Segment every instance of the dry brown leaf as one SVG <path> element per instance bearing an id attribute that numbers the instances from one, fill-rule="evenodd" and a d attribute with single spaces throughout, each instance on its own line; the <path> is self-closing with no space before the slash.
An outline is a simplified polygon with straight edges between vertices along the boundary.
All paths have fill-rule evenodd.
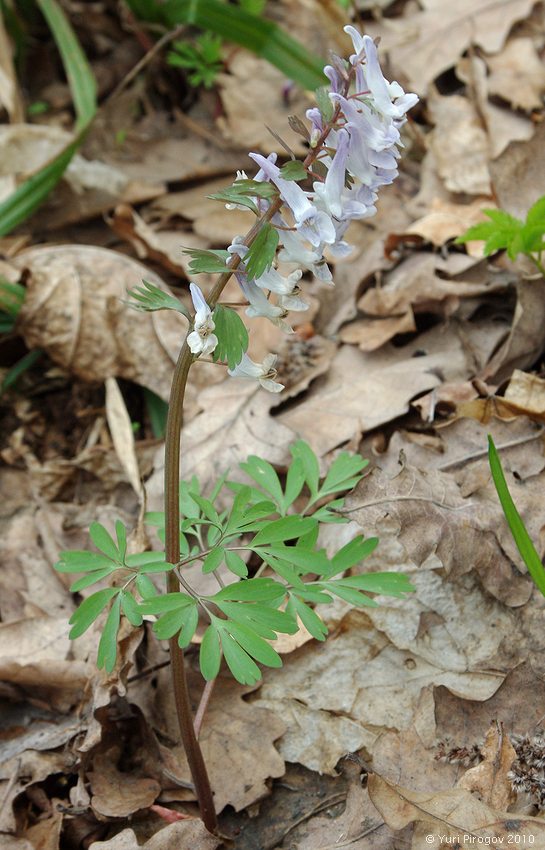
<path id="1" fill-rule="evenodd" d="M 214 850 L 220 845 L 221 840 L 211 835 L 205 828 L 202 822 L 198 819 L 192 819 L 177 822 L 159 830 L 147 841 L 143 845 L 138 843 L 137 837 L 132 829 L 125 829 L 112 838 L 105 841 L 96 841 L 89 846 L 89 850 L 183 850 Z"/>
<path id="2" fill-rule="evenodd" d="M 300 93 L 288 99 L 283 93 L 286 82 L 284 75 L 265 60 L 245 51 L 239 51 L 229 64 L 229 74 L 221 74 L 218 79 L 225 116 L 217 120 L 225 137 L 245 150 L 257 149 L 266 154 L 272 151 L 284 154 L 284 149 L 268 130 L 267 126 L 282 137 L 297 155 L 307 153 L 302 138 L 289 127 L 288 118 L 290 114 L 302 114 L 310 104 L 306 96 Z"/>
<path id="3" fill-rule="evenodd" d="M 490 159 L 494 160 L 502 153 L 511 142 L 531 139 L 535 130 L 535 124 L 528 118 L 509 109 L 500 107 L 489 100 L 488 78 L 486 64 L 482 58 L 473 54 L 460 60 L 456 67 L 457 76 L 469 84 L 470 95 L 473 100 L 479 116 L 484 122 L 488 134 Z"/>
<path id="4" fill-rule="evenodd" d="M 187 320 L 171 310 L 158 313 L 138 313 L 125 303 L 128 290 L 137 286 L 145 279 L 164 289 L 168 289 L 159 277 L 134 260 L 110 250 L 84 245 L 62 245 L 51 247 L 41 247 L 22 252 L 17 258 L 19 268 L 29 270 L 27 296 L 20 317 L 19 328 L 29 347 L 42 347 L 56 363 L 86 381 L 102 381 L 109 377 L 122 377 L 147 387 L 168 400 L 173 364 L 187 328 Z"/>
<path id="5" fill-rule="evenodd" d="M 20 92 L 13 62 L 13 50 L 10 39 L 6 30 L 2 14 L 0 17 L 0 103 L 6 110 L 11 121 L 15 123 L 24 121 L 24 107 Z"/>
<path id="6" fill-rule="evenodd" d="M 494 722 L 486 734 L 484 744 L 481 749 L 483 761 L 466 772 L 458 783 L 458 787 L 477 793 L 480 799 L 492 807 L 502 811 L 507 810 L 513 801 L 514 795 L 511 781 L 508 774 L 516 757 L 516 753 L 501 723 Z"/>
<path id="7" fill-rule="evenodd" d="M 63 823 L 63 813 L 55 807 L 62 805 L 64 801 L 52 799 L 52 815 L 46 819 L 38 821 L 37 823 L 25 830 L 25 837 L 30 840 L 34 850 L 59 850 L 59 845 Z"/>
<path id="8" fill-rule="evenodd" d="M 511 330 L 507 339 L 495 354 L 481 374 L 482 379 L 500 383 L 510 377 L 514 369 L 524 369 L 533 365 L 545 346 L 545 281 L 538 275 L 535 279 L 520 278 L 516 290 L 517 302 Z"/>
<path id="9" fill-rule="evenodd" d="M 285 722 L 269 709 L 256 706 L 244 699 L 246 691 L 233 679 L 220 676 L 216 683 L 211 701 L 199 737 L 213 792 L 217 812 L 229 804 L 238 812 L 269 794 L 267 779 L 284 775 L 284 761 L 274 745 L 286 729 Z M 179 738 L 174 699 L 169 683 L 169 671 L 160 671 L 157 688 L 150 693 L 149 687 L 131 688 L 129 698 L 137 703 L 154 728 L 174 742 Z M 172 760 L 176 759 L 175 776 L 187 784 L 192 781 L 182 746 L 170 748 Z M 203 682 L 200 673 L 190 672 L 190 683 L 196 704 L 202 692 Z M 179 799 L 179 790 L 163 792 L 162 801 Z M 182 788 L 183 798 L 187 800 L 187 791 Z"/>
<path id="10" fill-rule="evenodd" d="M 473 847 L 486 844 L 493 846 L 508 843 L 508 836 L 519 837 L 518 843 L 540 845 L 545 839 L 545 823 L 539 818 L 528 817 L 520 818 L 494 809 L 479 800 L 477 796 L 461 787 L 438 793 L 430 792 L 415 792 L 388 782 L 376 774 L 371 774 L 368 783 L 370 798 L 389 826 L 395 830 L 402 829 L 410 823 L 415 823 L 411 850 L 424 850 L 432 844 L 456 845 L 460 848 Z"/>
<path id="11" fill-rule="evenodd" d="M 419 235 L 425 240 L 439 247 L 462 234 L 470 227 L 484 220 L 483 208 L 495 208 L 495 204 L 491 199 L 483 197 L 478 198 L 468 204 L 462 204 L 437 198 L 432 199 L 430 210 L 426 215 L 411 224 L 407 229 L 406 233 Z M 482 257 L 482 243 L 470 243 L 469 247 L 477 245 L 478 251 L 467 251 L 473 256 Z"/>
<path id="12" fill-rule="evenodd" d="M 489 71 L 487 83 L 490 94 L 496 95 L 508 102 L 515 108 L 526 110 L 539 109 L 543 106 L 542 97 L 545 86 L 545 69 L 532 39 L 525 37 L 511 38 L 500 53 L 485 58 Z"/>
<path id="13" fill-rule="evenodd" d="M 543 195 L 543 187 L 545 183 L 545 159 L 543 152 L 545 141 L 545 122 L 541 122 L 537 127 L 532 139 L 527 142 L 513 142 L 498 159 L 491 163 L 490 167 L 494 189 L 496 194 L 498 206 L 515 216 L 524 219 L 531 205 Z"/>
<path id="14" fill-rule="evenodd" d="M 121 772 L 116 766 L 121 751 L 117 746 L 95 756 L 93 760 L 93 768 L 88 774 L 92 794 L 91 805 L 94 811 L 104 817 L 127 817 L 141 809 L 149 808 L 160 794 L 161 788 L 158 782 L 151 778 L 134 776 L 134 773 Z"/>
<path id="15" fill-rule="evenodd" d="M 359 773 L 360 769 L 356 763 L 351 763 L 347 760 L 343 765 L 343 770 L 350 778 L 345 808 L 341 815 L 334 818 L 328 815 L 320 815 L 311 819 L 297 834 L 297 850 L 332 850 L 336 848 L 349 847 L 353 850 L 391 850 L 393 837 L 391 830 L 387 827 L 370 801 L 367 789 L 363 787 Z"/>
<path id="16" fill-rule="evenodd" d="M 378 319 L 360 319 L 346 325 L 341 329 L 340 338 L 342 342 L 350 344 L 357 344 L 362 351 L 367 352 L 375 351 L 398 334 L 412 332 L 416 330 L 414 315 L 411 308 L 407 313 L 400 316 L 387 317 Z"/>
<path id="17" fill-rule="evenodd" d="M 441 96 L 434 90 L 429 100 L 431 118 L 435 126 L 428 139 L 429 148 L 433 152 L 439 175 L 450 192 L 474 195 L 487 195 L 491 193 L 490 175 L 488 167 L 489 155 L 489 146 L 487 134 L 483 129 L 479 116 L 473 104 L 465 97 L 459 95 Z"/>
<path id="18" fill-rule="evenodd" d="M 184 243 L 184 236 L 178 231 L 157 231 L 150 227 L 129 205 L 120 205 L 115 208 L 110 224 L 113 230 L 123 239 L 133 245 L 139 259 L 151 259 L 160 264 L 169 271 L 175 274 L 186 276 L 187 263 L 182 262 L 183 258 L 182 247 L 206 247 L 206 243 L 188 245 Z"/>
<path id="19" fill-rule="evenodd" d="M 515 369 L 505 392 L 505 399 L 510 403 L 515 406 L 524 414 L 531 416 L 536 414 L 540 416 L 545 416 L 545 380 L 535 375 L 523 372 L 521 370 Z"/>
<path id="20" fill-rule="evenodd" d="M 379 23 L 369 25 L 369 32 L 373 37 L 381 35 L 383 49 L 388 51 L 396 72 L 409 78 L 409 88 L 425 95 L 429 85 L 441 72 L 455 65 L 459 57 L 471 45 L 477 45 L 491 55 L 500 51 L 513 24 L 525 18 L 534 6 L 534 0 L 461 0 L 446 6 L 443 0 L 426 0 L 422 3 L 423 11 L 415 13 L 413 7 L 408 7 L 406 17 L 395 20 L 388 18 Z"/>
<path id="21" fill-rule="evenodd" d="M 135 450 L 134 432 L 126 405 L 116 380 L 109 376 L 106 380 L 106 397 L 105 402 L 107 419 L 115 450 L 128 479 L 139 499 L 143 498 L 143 488 Z"/>
<path id="22" fill-rule="evenodd" d="M 463 497 L 453 477 L 447 473 L 431 469 L 419 470 L 406 464 L 388 474 L 376 469 L 363 479 L 346 501 L 346 509 L 350 518 L 355 519 L 369 533 L 375 529 L 380 540 L 380 524 L 387 519 L 397 530 L 397 538 L 412 561 L 418 565 L 424 564 L 432 556 L 437 558 L 448 574 L 455 578 L 474 571 L 491 594 L 511 606 L 518 606 L 527 601 L 532 589 L 522 576 L 514 574 L 510 557 L 506 556 L 502 538 L 499 542 L 498 513 L 497 505 L 483 496 L 479 501 L 474 493 L 469 499 Z M 369 616 L 376 617 L 373 611 Z"/>
<path id="23" fill-rule="evenodd" d="M 228 378 L 221 383 L 204 389 L 199 395 L 198 400 L 201 412 L 192 419 L 183 430 L 182 443 L 181 475 L 188 480 L 194 474 L 198 476 L 203 488 L 215 482 L 229 468 L 231 480 L 240 478 L 239 463 L 246 460 L 249 454 L 255 454 L 279 466 L 284 466 L 290 462 L 288 447 L 295 437 L 293 431 L 270 414 L 271 407 L 277 400 L 250 381 Z M 146 484 L 151 510 L 153 504 L 162 504 L 164 452 L 161 448 L 157 455 L 154 473 Z"/>

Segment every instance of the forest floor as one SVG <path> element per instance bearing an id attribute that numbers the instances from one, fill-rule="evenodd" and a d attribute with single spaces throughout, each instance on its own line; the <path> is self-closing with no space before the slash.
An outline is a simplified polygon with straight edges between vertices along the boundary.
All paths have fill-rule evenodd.
<path id="1" fill-rule="evenodd" d="M 198 475 L 204 487 L 253 453 L 286 472 L 294 439 L 307 439 L 326 470 L 342 447 L 370 459 L 369 472 L 347 500 L 352 522 L 333 528 L 337 545 L 362 531 L 381 540 L 365 568 L 402 570 L 410 575 L 417 592 L 364 613 L 340 601 L 323 611 L 331 633 L 322 645 L 302 633 L 280 644 L 285 666 L 266 671 L 258 687 L 242 687 L 224 674 L 217 681 L 201 735 L 222 824 L 238 850 L 403 850 L 439 846 L 437 835 L 523 837 L 519 844 L 545 849 L 545 738 L 540 737 L 545 710 L 545 603 L 527 576 L 501 513 L 487 463 L 487 434 L 494 436 L 515 501 L 541 554 L 545 546 L 545 281 L 501 252 L 485 258 L 481 241 L 457 246 L 453 241 L 493 207 L 521 217 L 545 190 L 545 8 L 531 0 L 409 0 L 360 2 L 359 24 L 379 41 L 385 74 L 422 98 L 405 127 L 400 179 L 382 191 L 375 218 L 350 225 L 351 256 L 333 265 L 335 289 L 307 279 L 303 285 L 311 306 L 289 339 L 265 320 L 255 320 L 251 355 L 279 351 L 280 396 L 234 382 L 207 362 L 193 366 L 185 414 L 183 476 Z M 27 288 L 13 331 L 0 337 L 0 379 L 10 376 L 0 398 L 0 847 L 4 850 L 210 850 L 220 845 L 199 822 L 170 690 L 167 648 L 148 631 L 123 625 L 119 663 L 111 676 L 95 669 L 98 629 L 70 642 L 68 620 L 79 601 L 67 577 L 53 571 L 60 550 L 85 548 L 92 520 L 138 527 L 143 510 L 161 510 L 164 452 L 160 431 L 173 368 L 187 322 L 176 313 L 135 313 L 124 302 L 127 290 L 146 279 L 168 287 L 189 306 L 188 258 L 181 248 L 223 248 L 252 225 L 252 215 L 206 199 L 242 168 L 252 174 L 248 150 L 286 155 L 269 126 L 300 154 L 305 148 L 287 122 L 312 104 L 312 95 L 292 86 L 265 59 L 226 43 L 221 71 L 210 89 L 191 86 L 183 70 L 165 63 L 165 50 L 149 57 L 133 80 L 127 77 L 157 37 L 114 4 L 65 2 L 64 6 L 97 78 L 100 105 L 92 127 L 65 177 L 37 212 L 0 240 L 0 275 Z M 0 101 L 7 121 L 0 129 L 2 190 L 11 191 L 16 177 L 39 168 L 69 139 L 75 116 L 52 37 L 35 20 L 29 26 L 31 55 L 16 76 L 7 51 L 0 60 Z M 351 51 L 341 27 L 351 18 L 336 0 L 275 0 L 264 12 L 319 56 Z M 195 705 L 203 687 L 192 648 L 186 653 Z M 31 351 L 34 355 L 15 381 L 12 368 Z M 206 292 L 213 278 L 203 274 L 198 282 Z"/>

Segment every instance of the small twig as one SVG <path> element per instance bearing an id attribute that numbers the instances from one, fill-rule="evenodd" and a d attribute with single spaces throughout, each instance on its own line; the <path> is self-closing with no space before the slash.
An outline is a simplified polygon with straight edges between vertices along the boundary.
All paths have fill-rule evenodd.
<path id="1" fill-rule="evenodd" d="M 140 72 L 165 46 L 185 32 L 186 25 L 179 25 L 173 30 L 162 36 L 135 65 L 118 84 L 108 97 L 104 101 L 103 106 L 110 103 L 118 97 L 121 93 Z"/>
<path id="2" fill-rule="evenodd" d="M 206 682 L 194 719 L 194 728 L 196 737 L 199 738 L 200 733 L 205 714 L 211 698 L 217 678 L 215 678 Z"/>
<path id="3" fill-rule="evenodd" d="M 450 461 L 437 467 L 438 470 L 443 471 L 466 463 L 467 462 L 486 456 L 488 453 L 488 449 L 482 449 L 466 455 L 453 461 Z M 535 434 L 516 439 L 496 446 L 497 450 L 501 451 L 528 443 L 541 437 L 545 431 L 545 428 L 541 427 Z"/>

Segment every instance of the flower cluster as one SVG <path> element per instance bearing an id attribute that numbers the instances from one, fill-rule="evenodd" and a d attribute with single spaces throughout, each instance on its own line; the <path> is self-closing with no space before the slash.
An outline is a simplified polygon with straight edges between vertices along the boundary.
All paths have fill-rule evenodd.
<path id="1" fill-rule="evenodd" d="M 245 313 L 251 317 L 265 317 L 288 333 L 293 332 L 287 318 L 289 311 L 304 311 L 309 307 L 301 296 L 300 279 L 306 271 L 325 283 L 333 283 L 326 256 L 343 257 L 350 253 L 352 247 L 343 239 L 351 221 L 374 216 L 379 187 L 392 183 L 398 173 L 400 130 L 407 112 L 419 100 L 415 94 L 406 94 L 397 82 L 388 82 L 382 74 L 375 44 L 369 36 L 363 36 L 351 25 L 344 28 L 352 39 L 354 51 L 348 62 L 336 57 L 324 70 L 330 84 L 327 98 L 320 108 L 308 109 L 310 153 L 299 169 L 280 168 L 274 153 L 266 157 L 255 152 L 249 155 L 260 168 L 253 181 L 248 181 L 245 172 L 238 172 L 235 187 L 251 182 L 257 195 L 250 200 L 259 215 L 267 214 L 277 235 L 271 242 L 273 253 L 258 275 L 251 260 L 252 250 L 241 237 L 236 237 L 227 251 L 238 258 L 236 277 L 248 306 Z M 214 351 L 214 322 L 192 290 L 197 316 L 188 342 L 194 355 Z M 255 378 L 267 389 L 277 393 L 283 387 L 275 381 L 274 363 L 270 356 L 260 366 L 245 355 L 239 365 L 229 370 L 230 376 Z M 265 193 L 257 184 L 269 184 Z M 236 208 L 238 204 L 229 202 L 228 208 Z"/>

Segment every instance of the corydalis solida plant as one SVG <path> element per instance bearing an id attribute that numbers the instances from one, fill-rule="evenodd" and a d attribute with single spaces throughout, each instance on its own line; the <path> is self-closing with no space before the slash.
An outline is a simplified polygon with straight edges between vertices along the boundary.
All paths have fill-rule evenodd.
<path id="1" fill-rule="evenodd" d="M 182 653 L 192 640 L 202 613 L 208 624 L 200 646 L 201 672 L 211 682 L 218 673 L 222 657 L 240 682 L 253 683 L 261 676 L 256 662 L 275 667 L 282 661 L 269 642 L 279 633 L 295 633 L 300 620 L 316 639 L 323 639 L 328 630 L 312 606 L 337 596 L 357 606 L 378 604 L 365 592 L 401 596 L 412 589 L 405 576 L 393 572 L 343 576 L 373 551 L 377 541 L 358 536 L 330 558 L 318 545 L 319 523 L 341 521 L 342 495 L 360 480 L 365 460 L 341 452 L 321 483 L 318 462 L 310 447 L 301 441 L 292 446 L 292 461 L 283 487 L 272 465 L 254 456 L 241 466 L 253 483 L 247 486 L 221 480 L 209 498 L 201 494 L 197 480 L 179 483 L 180 441 L 184 393 L 191 364 L 206 355 L 227 366 L 230 376 L 255 380 L 267 391 L 280 392 L 273 353 L 257 364 L 247 355 L 248 332 L 238 313 L 218 301 L 230 277 L 235 276 L 246 304 L 247 317 L 264 317 L 290 334 L 289 313 L 308 309 L 299 283 L 304 273 L 333 284 L 326 256 L 343 257 L 352 249 L 343 237 L 351 221 L 374 216 L 379 189 L 397 177 L 401 126 L 417 98 L 384 79 L 372 39 L 347 26 L 355 51 L 347 63 L 337 57 L 324 70 L 331 86 L 317 93 L 318 107 L 307 111 L 310 128 L 295 118 L 290 123 L 310 141 L 306 159 L 278 166 L 276 155 L 249 154 L 260 169 L 252 180 L 241 171 L 232 186 L 212 196 L 233 208 L 251 209 L 257 220 L 245 237 L 236 236 L 226 251 L 192 251 L 191 272 L 220 275 L 206 298 L 195 282 L 190 285 L 194 313 L 148 282 L 131 294 L 138 310 L 176 309 L 186 315 L 191 324 L 174 372 L 165 439 L 165 512 L 149 518 L 162 529 L 166 551 L 127 556 L 126 532 L 121 522 L 116 524 L 117 542 L 96 522 L 89 530 L 99 553 L 63 552 L 59 570 L 87 573 L 72 586 L 76 592 L 118 573 L 123 583 L 101 589 L 85 599 L 72 618 L 74 638 L 85 631 L 102 611 L 109 609 L 99 647 L 98 664 L 112 671 L 116 657 L 116 637 L 122 611 L 133 626 L 141 626 L 144 615 L 158 616 L 154 629 L 158 636 L 169 640 L 174 691 L 180 729 L 204 823 L 211 832 L 217 828 L 214 803 L 202 755 L 194 729 Z M 188 583 L 183 567 L 196 561 L 217 577 L 220 588 L 213 596 L 204 596 Z M 159 595 L 149 575 L 167 572 L 167 595 Z M 221 490 L 227 486 L 233 495 L 229 509 L 217 504 Z M 259 557 L 260 565 L 250 578 L 244 553 Z M 224 565 L 237 580 L 226 586 L 218 570 Z M 298 507 L 304 491 L 307 504 Z"/>

